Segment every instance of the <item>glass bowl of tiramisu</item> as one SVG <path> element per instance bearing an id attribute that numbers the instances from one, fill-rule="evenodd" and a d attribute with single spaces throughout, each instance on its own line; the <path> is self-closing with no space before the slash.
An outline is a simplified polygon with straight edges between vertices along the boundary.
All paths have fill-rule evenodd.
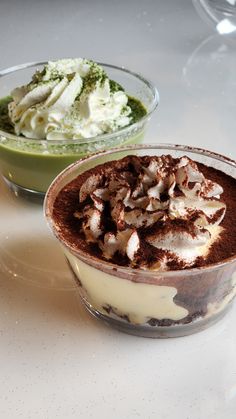
<path id="1" fill-rule="evenodd" d="M 82 58 L 74 58 L 45 62 L 27 63 L 0 71 L 0 171 L 8 185 L 19 194 L 27 196 L 38 195 L 44 195 L 48 187 L 57 174 L 74 161 L 101 150 L 108 150 L 116 146 L 141 143 L 146 125 L 158 103 L 159 97 L 156 87 L 142 76 L 123 68 L 108 64 L 103 64 Z"/>
<path id="2" fill-rule="evenodd" d="M 203 329 L 214 323 L 227 312 L 236 293 L 236 225 L 235 221 L 236 201 L 236 162 L 213 152 L 185 146 L 158 144 L 160 145 L 130 146 L 96 154 L 73 164 L 63 171 L 50 186 L 45 199 L 45 214 L 50 227 L 60 243 L 76 279 L 83 303 L 94 316 L 127 333 L 151 337 L 173 337 L 187 335 Z"/>

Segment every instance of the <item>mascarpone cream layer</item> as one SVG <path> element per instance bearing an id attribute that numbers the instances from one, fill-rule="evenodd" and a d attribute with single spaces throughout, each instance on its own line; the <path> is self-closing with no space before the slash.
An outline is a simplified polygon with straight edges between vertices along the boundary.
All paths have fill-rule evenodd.
<path id="1" fill-rule="evenodd" d="M 182 319 L 188 315 L 188 310 L 178 305 L 174 302 L 174 298 L 177 293 L 176 287 L 154 285 L 142 283 L 136 283 L 129 280 L 117 277 L 98 270 L 80 260 L 63 248 L 74 272 L 80 280 L 90 302 L 94 308 L 107 315 L 107 311 L 103 308 L 111 306 L 115 314 L 122 316 L 127 315 L 133 324 L 144 324 L 152 318 L 159 319 L 169 319 L 176 321 Z"/>

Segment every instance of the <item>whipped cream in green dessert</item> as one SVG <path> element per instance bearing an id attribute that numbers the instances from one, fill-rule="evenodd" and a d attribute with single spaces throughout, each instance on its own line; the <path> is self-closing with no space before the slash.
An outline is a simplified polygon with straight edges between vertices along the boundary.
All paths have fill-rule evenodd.
<path id="1" fill-rule="evenodd" d="M 89 138 L 106 133 L 111 133 L 129 125 L 146 114 L 146 110 L 138 100 L 128 97 L 123 88 L 117 83 L 109 79 L 103 68 L 95 62 L 80 58 L 73 59 L 62 59 L 54 62 L 50 61 L 45 65 L 42 71 L 36 71 L 30 83 L 14 89 L 11 94 L 13 100 L 8 104 L 9 116 L 11 122 L 17 135 L 22 135 L 28 138 L 53 140 Z"/>
<path id="2" fill-rule="evenodd" d="M 117 67 L 105 64 L 102 66 L 90 60 L 79 58 L 73 59 L 64 59 L 43 64 L 27 64 L 21 68 L 4 70 L 0 80 L 0 171 L 6 181 L 12 185 L 28 191 L 45 193 L 49 185 L 59 172 L 70 164 L 92 153 L 122 145 L 135 144 L 142 141 L 144 134 L 144 128 L 157 101 L 157 95 L 154 88 L 149 82 L 135 74 Z M 18 82 L 18 86 L 13 84 L 14 76 Z M 32 66 L 31 79 L 27 77 Z M 125 89 L 119 83 L 124 84 Z"/>

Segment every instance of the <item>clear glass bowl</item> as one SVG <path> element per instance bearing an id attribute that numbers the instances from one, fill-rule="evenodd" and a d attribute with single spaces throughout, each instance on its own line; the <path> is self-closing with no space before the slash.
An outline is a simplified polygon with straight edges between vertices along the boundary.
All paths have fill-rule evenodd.
<path id="1" fill-rule="evenodd" d="M 158 104 L 159 100 L 159 96 L 156 88 L 147 80 L 141 76 L 126 69 L 111 65 L 100 63 L 108 74 L 109 78 L 116 81 L 122 85 L 129 96 L 135 97 L 141 101 L 146 108 L 147 114 L 137 122 L 127 127 L 110 134 L 106 134 L 80 140 L 36 140 L 14 135 L 0 130 L 0 169 L 3 176 L 11 188 L 24 195 L 33 194 L 40 194 L 44 195 L 48 187 L 57 174 L 70 164 L 75 161 L 99 150 L 108 150 L 118 145 L 125 144 L 133 144 L 141 142 L 143 138 L 145 125 Z M 36 62 L 23 64 L 0 71 L 0 99 L 7 97 L 14 88 L 25 84 L 29 82 L 36 69 L 42 69 L 46 62 Z"/>
<path id="2" fill-rule="evenodd" d="M 193 0 L 193 3 L 197 11 L 202 18 L 209 24 L 214 27 L 217 33 L 231 39 L 235 41 L 236 37 L 236 0 Z"/>
<path id="3" fill-rule="evenodd" d="M 157 144 L 159 145 L 135 146 L 127 147 L 97 154 L 70 166 L 57 177 L 49 188 L 45 200 L 45 214 L 49 225 L 52 231 L 61 244 L 65 255 L 73 272 L 79 288 L 82 300 L 89 311 L 95 316 L 105 321 L 110 325 L 123 331 L 132 334 L 150 337 L 174 337 L 186 335 L 199 331 L 207 327 L 222 317 L 230 306 L 236 291 L 236 255 L 221 262 L 204 267 L 164 272 L 148 271 L 123 267 L 103 261 L 85 253 L 81 249 L 74 247 L 64 239 L 53 218 L 53 212 L 54 202 L 60 190 L 73 179 L 85 171 L 107 161 L 118 159 L 130 154 L 141 156 L 146 155 L 152 155 L 171 154 L 174 158 L 186 155 L 194 160 L 218 169 L 236 179 L 236 162 L 217 154 L 205 150 L 184 146 L 177 145 Z"/>

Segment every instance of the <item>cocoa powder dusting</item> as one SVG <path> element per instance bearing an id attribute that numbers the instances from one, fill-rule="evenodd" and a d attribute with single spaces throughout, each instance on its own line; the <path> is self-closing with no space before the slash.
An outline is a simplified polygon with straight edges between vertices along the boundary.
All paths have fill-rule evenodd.
<path id="1" fill-rule="evenodd" d="M 134 182 L 140 171 L 141 163 L 140 158 L 136 156 L 129 156 L 119 161 L 108 162 L 86 172 L 75 179 L 62 189 L 55 200 L 53 214 L 54 221 L 60 230 L 60 234 L 63 239 L 70 243 L 73 248 L 78 248 L 103 260 L 102 252 L 97 246 L 86 243 L 83 233 L 81 231 L 81 221 L 73 215 L 81 206 L 79 199 L 79 191 L 81 186 L 89 176 L 98 174 L 108 176 L 114 171 L 114 165 L 117 172 L 130 172 L 130 183 Z M 197 163 L 198 168 L 204 175 L 208 179 L 221 185 L 224 191 L 221 196 L 226 205 L 226 213 L 221 224 L 224 229 L 220 237 L 212 246 L 206 259 L 200 257 L 196 259 L 195 264 L 191 267 L 198 267 L 212 264 L 223 260 L 232 256 L 236 255 L 236 180 L 220 171 L 216 169 Z M 151 228 L 151 233 L 171 230 L 180 231 L 186 230 L 189 234 L 194 235 L 193 227 L 193 223 L 188 223 L 186 220 L 176 219 L 167 224 L 162 221 L 157 221 Z M 147 267 L 159 260 L 160 256 L 164 252 L 168 252 L 156 248 L 141 240 L 141 246 L 137 256 L 145 260 Z M 124 266 L 130 265 L 127 257 L 115 254 L 111 261 L 113 263 Z M 172 270 L 184 269 L 183 262 L 176 259 L 168 263 L 168 268 Z M 146 156 L 142 158 L 142 165 L 147 167 L 152 157 Z M 144 236 L 150 232 L 148 227 L 139 230 L 140 237 Z M 173 159 L 166 155 L 170 170 L 172 169 Z M 112 221 L 107 217 L 106 222 L 110 230 L 112 229 Z M 175 195 L 180 197 L 182 192 L 176 188 Z M 218 218 L 219 214 L 215 216 Z"/>

